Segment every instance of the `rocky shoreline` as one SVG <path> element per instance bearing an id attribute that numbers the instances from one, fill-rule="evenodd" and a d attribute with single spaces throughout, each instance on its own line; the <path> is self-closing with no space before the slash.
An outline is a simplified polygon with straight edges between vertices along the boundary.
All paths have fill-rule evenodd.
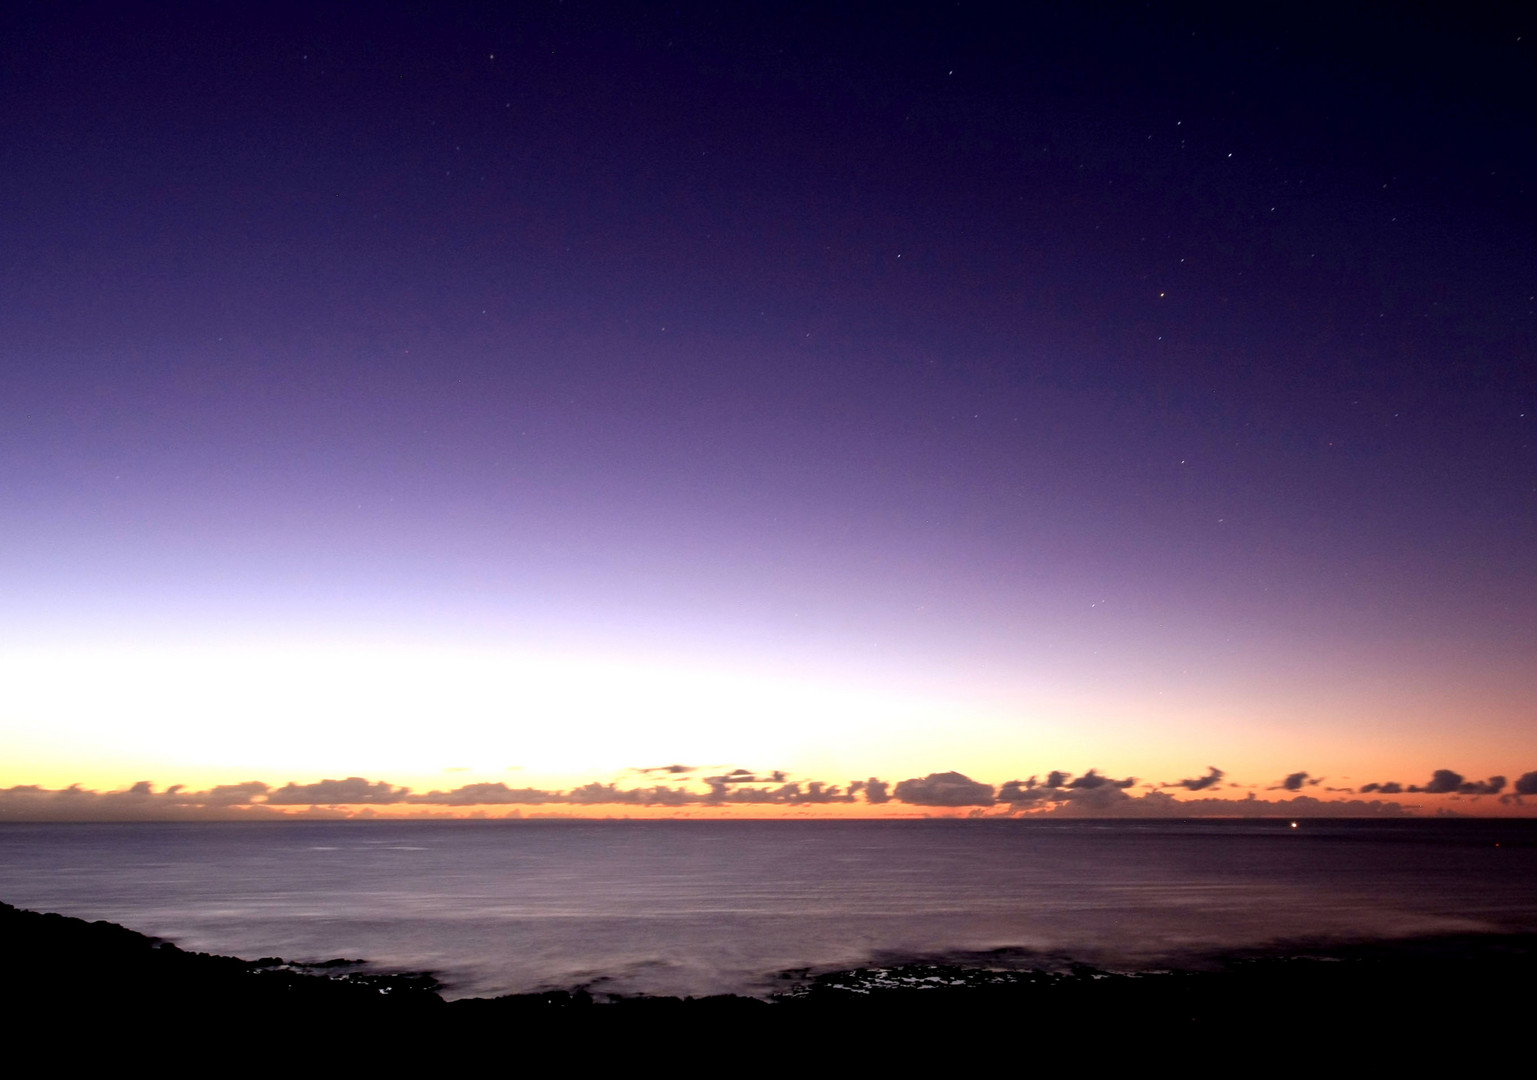
<path id="1" fill-rule="evenodd" d="M 814 977 L 769 1001 L 743 997 L 595 999 L 581 990 L 445 1001 L 438 981 L 428 973 L 381 974 L 352 959 L 305 966 L 274 958 L 248 960 L 190 952 L 122 927 L 0 905 L 0 939 L 5 955 L 4 1013 L 14 1025 L 71 1018 L 95 1032 L 135 1038 L 156 1030 L 208 1049 L 255 1036 L 304 1044 L 328 1040 L 416 1055 L 450 1043 L 468 1052 L 491 1052 L 509 1037 L 548 1039 L 604 1057 L 643 1045 L 687 1045 L 692 1053 L 735 1053 L 754 1045 L 785 1054 L 880 1046 L 883 1052 L 934 1057 L 957 1048 L 997 1060 L 1079 1043 L 1103 1053 L 1117 1047 L 1246 1051 L 1267 1045 L 1343 1053 L 1362 1062 L 1471 1054 L 1488 1033 L 1523 1031 L 1537 999 L 1537 934 L 1459 935 L 1268 955 L 1232 955 L 1202 970 L 1120 974 L 1079 967 L 1064 971 L 1003 971 L 935 965 L 871 968 Z"/>

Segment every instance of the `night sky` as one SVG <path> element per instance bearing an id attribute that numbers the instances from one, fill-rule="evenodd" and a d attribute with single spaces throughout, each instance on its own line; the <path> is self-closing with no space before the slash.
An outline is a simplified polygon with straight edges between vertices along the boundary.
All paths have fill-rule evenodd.
<path id="1" fill-rule="evenodd" d="M 1102 808 L 1176 797 L 1366 799 L 1427 786 L 1402 806 L 1518 814 L 1537 788 L 1537 34 L 1530 8 L 1299 6 L 1248 14 L 1156 3 L 1000 16 L 996 5 L 420 5 L 72 5 L 13 2 L 0 15 L 0 781 L 0 808 L 77 782 L 90 791 L 294 782 L 292 804 L 381 803 L 477 783 L 489 804 L 694 805 L 710 786 L 809 813 L 1072 805 L 1020 792 L 1105 792 Z M 688 795 L 558 798 L 590 782 Z M 807 799 L 873 777 L 890 801 Z"/>

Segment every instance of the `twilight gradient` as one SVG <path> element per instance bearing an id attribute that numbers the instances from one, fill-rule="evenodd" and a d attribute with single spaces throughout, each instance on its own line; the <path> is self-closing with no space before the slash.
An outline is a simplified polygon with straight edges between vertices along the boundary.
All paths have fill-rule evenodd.
<path id="1" fill-rule="evenodd" d="M 732 11 L 705 4 L 640 14 L 593 6 L 209 9 L 14 6 L 0 20 L 0 507 L 0 784 L 234 783 L 364 775 L 422 789 L 479 780 L 564 788 L 678 760 L 842 781 L 956 770 L 994 784 L 1063 766 L 1170 781 L 1219 761 L 1232 782 L 1263 786 L 1299 769 L 1350 787 L 1447 768 L 1478 777 L 1537 769 L 1537 410 L 1532 33 L 1499 15 L 1267 13 L 1264 27 L 1188 9 L 1036 15 L 1005 22 L 949 8 Z"/>

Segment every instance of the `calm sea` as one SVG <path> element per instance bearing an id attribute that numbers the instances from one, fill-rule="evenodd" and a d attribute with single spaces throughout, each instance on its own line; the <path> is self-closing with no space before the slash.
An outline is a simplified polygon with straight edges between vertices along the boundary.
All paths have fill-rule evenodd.
<path id="1" fill-rule="evenodd" d="M 1218 951 L 1453 932 L 1537 930 L 1537 822 L 1434 820 L 1377 822 L 1042 822 L 521 822 L 0 825 L 0 900 L 22 907 L 113 921 L 199 951 L 311 961 L 363 957 L 383 969 L 433 970 L 457 997 L 583 986 L 605 993 L 763 993 L 786 986 L 780 974 L 928 960 L 1023 966 L 1079 961 L 1126 970 L 1187 962 Z"/>

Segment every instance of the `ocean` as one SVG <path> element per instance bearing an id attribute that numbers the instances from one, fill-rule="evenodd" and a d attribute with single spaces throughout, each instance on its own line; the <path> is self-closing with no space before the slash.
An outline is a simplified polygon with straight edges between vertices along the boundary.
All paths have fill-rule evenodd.
<path id="1" fill-rule="evenodd" d="M 452 998 L 583 987 L 596 994 L 770 994 L 811 975 L 863 967 L 935 962 L 999 968 L 1062 968 L 1077 962 L 1117 971 L 1193 966 L 1236 951 L 1273 952 L 1444 933 L 1537 931 L 1537 821 L 1416 819 L 1384 821 L 1051 821 L 1047 820 L 328 822 L 0 825 L 0 899 L 15 906 L 115 922 L 196 951 L 316 962 L 339 957 L 365 960 L 382 971 L 432 971 Z"/>

